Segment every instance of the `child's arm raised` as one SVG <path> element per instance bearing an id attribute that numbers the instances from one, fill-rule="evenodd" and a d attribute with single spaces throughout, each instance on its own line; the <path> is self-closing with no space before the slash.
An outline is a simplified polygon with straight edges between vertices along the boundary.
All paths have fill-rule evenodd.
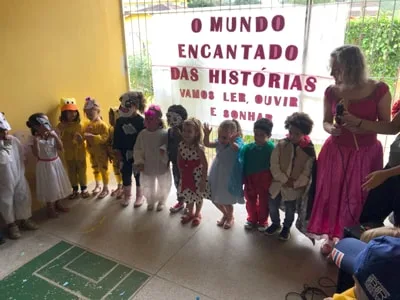
<path id="1" fill-rule="evenodd" d="M 206 188 L 206 183 L 208 171 L 208 163 L 205 154 L 204 149 L 200 148 L 199 147 L 198 151 L 200 159 L 200 162 L 203 167 L 202 174 L 202 176 L 200 184 L 200 192 L 204 192 Z"/>
<path id="2" fill-rule="evenodd" d="M 288 179 L 287 175 L 282 172 L 280 165 L 280 148 L 279 143 L 274 149 L 271 154 L 270 167 L 271 172 L 274 179 L 282 183 L 282 184 L 286 184 L 287 183 L 289 178 Z"/>
<path id="3" fill-rule="evenodd" d="M 204 137 L 203 142 L 205 147 L 212 148 L 216 148 L 217 143 L 215 142 L 210 142 L 210 135 L 212 130 L 211 126 L 207 123 L 205 123 L 203 127 L 204 133 Z"/>
<path id="4" fill-rule="evenodd" d="M 56 145 L 57 150 L 61 152 L 65 151 L 64 150 L 63 144 L 60 138 L 56 132 L 55 131 L 51 131 L 50 133 L 50 137 L 51 136 L 55 139 Z"/>

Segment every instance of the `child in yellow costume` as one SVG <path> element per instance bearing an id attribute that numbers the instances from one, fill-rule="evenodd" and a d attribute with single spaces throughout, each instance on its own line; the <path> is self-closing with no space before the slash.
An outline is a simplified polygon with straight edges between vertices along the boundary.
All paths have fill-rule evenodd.
<path id="1" fill-rule="evenodd" d="M 111 194 L 112 197 L 117 197 L 117 199 L 121 199 L 123 195 L 122 178 L 120 169 L 121 169 L 120 165 L 121 163 L 118 159 L 116 154 L 113 148 L 114 132 L 114 128 L 117 120 L 119 116 L 118 109 L 119 108 L 110 108 L 109 113 L 109 123 L 110 125 L 109 130 L 109 134 L 108 149 L 107 147 L 108 152 L 108 156 L 111 163 L 112 163 L 114 175 L 117 183 L 118 184 L 117 189 L 112 191 Z"/>
<path id="2" fill-rule="evenodd" d="M 56 126 L 64 146 L 64 157 L 69 177 L 72 187 L 72 193 L 69 197 L 69 199 L 75 199 L 79 197 L 79 187 L 80 185 L 82 199 L 90 196 L 87 190 L 87 177 L 86 173 L 87 169 L 86 160 L 86 148 L 83 136 L 83 130 L 80 119 L 80 115 L 74 98 L 61 98 L 61 110 L 60 123 Z"/>
<path id="3" fill-rule="evenodd" d="M 84 107 L 84 112 L 90 121 L 84 127 L 84 138 L 87 143 L 87 148 L 90 155 L 90 159 L 96 183 L 96 185 L 92 193 L 96 195 L 100 193 L 97 198 L 102 199 L 106 197 L 109 193 L 108 185 L 109 181 L 108 166 L 108 160 L 107 147 L 109 136 L 109 127 L 102 119 L 100 115 L 100 107 L 95 99 L 87 96 Z M 100 185 L 100 178 L 103 182 L 103 189 Z"/>

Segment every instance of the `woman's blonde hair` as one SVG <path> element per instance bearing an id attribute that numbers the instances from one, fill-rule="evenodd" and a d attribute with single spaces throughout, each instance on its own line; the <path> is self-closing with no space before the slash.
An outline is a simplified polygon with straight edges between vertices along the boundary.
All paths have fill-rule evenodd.
<path id="1" fill-rule="evenodd" d="M 341 67 L 343 71 L 343 77 L 342 79 L 344 84 L 350 86 L 359 86 L 363 84 L 367 81 L 367 72 L 366 67 L 365 58 L 361 50 L 358 46 L 352 45 L 344 45 L 337 48 L 331 53 L 331 67 L 334 62 L 338 63 Z"/>
<path id="2" fill-rule="evenodd" d="M 183 127 L 187 126 L 191 126 L 194 127 L 196 135 L 194 142 L 194 144 L 198 146 L 202 145 L 203 139 L 204 133 L 203 135 L 203 130 L 201 121 L 196 118 L 192 117 L 189 118 L 183 122 Z"/>
<path id="3" fill-rule="evenodd" d="M 398 238 L 400 238 L 400 228 L 398 227 L 378 227 L 380 228 L 371 229 L 364 232 L 361 236 L 360 240 L 366 243 L 367 243 L 375 238 L 383 236 L 388 236 Z"/>
<path id="4" fill-rule="evenodd" d="M 233 119 L 231 120 L 226 120 L 224 121 L 220 124 L 218 129 L 221 130 L 228 130 L 231 132 L 237 132 L 240 137 L 243 137 L 242 130 L 240 124 L 237 120 Z"/>

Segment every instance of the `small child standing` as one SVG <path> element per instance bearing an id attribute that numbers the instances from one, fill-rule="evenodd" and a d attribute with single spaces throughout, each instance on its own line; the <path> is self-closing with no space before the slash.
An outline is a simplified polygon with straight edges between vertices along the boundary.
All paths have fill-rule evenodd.
<path id="1" fill-rule="evenodd" d="M 61 140 L 51 126 L 47 116 L 42 113 L 37 113 L 30 116 L 27 122 L 27 126 L 32 130 L 33 140 L 32 150 L 33 154 L 37 159 L 36 170 L 36 182 L 37 198 L 47 204 L 47 208 L 49 217 L 54 218 L 58 216 L 58 212 L 69 212 L 68 208 L 63 207 L 61 200 L 69 196 L 71 185 L 67 174 L 57 152 L 63 152 L 63 145 Z"/>
<path id="2" fill-rule="evenodd" d="M 246 209 L 248 214 L 247 221 L 245 224 L 245 229 L 252 229 L 257 227 L 260 232 L 264 232 L 268 226 L 268 221 L 269 211 L 268 207 L 269 197 L 269 188 L 272 180 L 272 176 L 270 170 L 270 162 L 271 154 L 274 148 L 273 142 L 269 141 L 272 132 L 273 124 L 271 120 L 264 118 L 257 120 L 254 124 L 254 142 L 246 145 L 242 148 L 241 155 L 243 163 L 244 185 L 244 190 L 246 201 Z"/>
<path id="3" fill-rule="evenodd" d="M 147 209 L 151 212 L 158 201 L 157 211 L 163 210 L 165 203 L 170 191 L 171 185 L 171 174 L 168 163 L 167 144 L 168 137 L 162 121 L 162 113 L 160 107 L 152 104 L 145 113 L 145 129 L 140 132 L 134 147 L 134 165 L 135 169 L 141 172 L 141 184 L 143 188 L 144 195 L 147 200 L 148 205 Z"/>
<path id="4" fill-rule="evenodd" d="M 187 204 L 187 212 L 182 218 L 180 223 L 185 224 L 192 222 L 192 226 L 198 226 L 201 221 L 201 210 L 206 193 L 207 173 L 208 166 L 203 146 L 201 144 L 203 136 L 201 122 L 197 119 L 191 118 L 183 122 L 182 135 L 183 140 L 179 143 L 178 154 L 178 162 L 179 170 L 181 175 L 178 187 L 178 198 Z M 193 213 L 194 204 L 196 204 L 196 208 L 195 213 Z"/>
<path id="5" fill-rule="evenodd" d="M 8 134 L 8 132 L 11 128 L 3 113 L 0 113 L 0 175 L 1 179 L 0 184 L 0 213 L 7 225 L 9 239 L 17 239 L 21 237 L 19 227 L 26 230 L 34 230 L 38 229 L 37 225 L 31 220 L 31 195 L 29 187 L 25 177 L 24 155 L 22 145 L 18 139 Z M 0 245 L 3 239 L 0 231 Z M 16 223 L 18 220 L 19 224 Z"/>
<path id="6" fill-rule="evenodd" d="M 117 199 L 121 199 L 123 194 L 122 181 L 121 173 L 120 169 L 120 162 L 113 148 L 114 133 L 115 129 L 116 122 L 118 118 L 118 109 L 110 108 L 109 111 L 109 139 L 107 144 L 107 148 L 108 156 L 109 160 L 112 164 L 114 174 L 117 185 L 117 189 L 111 191 L 111 197 L 116 197 Z"/>
<path id="7" fill-rule="evenodd" d="M 270 188 L 270 192 L 271 198 L 269 203 L 270 215 L 273 224 L 265 231 L 266 235 L 274 235 L 280 231 L 279 240 L 290 240 L 290 229 L 294 220 L 296 210 L 297 202 L 304 194 L 311 179 L 313 164 L 316 158 L 315 150 L 313 144 L 308 136 L 312 132 L 313 122 L 307 114 L 303 113 L 294 113 L 285 120 L 285 127 L 289 132 L 288 136 L 284 139 L 280 140 L 271 155 L 271 171 L 273 178 Z M 285 214 L 285 219 L 282 230 L 280 219 L 279 211 L 281 200 L 284 200 Z"/>
<path id="8" fill-rule="evenodd" d="M 140 172 L 133 170 L 134 161 L 133 150 L 139 134 L 144 128 L 144 118 L 139 113 L 144 113 L 145 107 L 145 99 L 143 93 L 134 91 L 125 93 L 118 99 L 120 100 L 119 113 L 120 116 L 117 121 L 115 126 L 113 146 L 117 157 L 121 163 L 121 170 L 123 185 L 123 194 L 124 198 L 121 204 L 123 207 L 127 207 L 130 203 L 132 196 L 132 174 L 134 174 L 136 189 L 136 196 L 134 204 L 135 209 L 139 207 L 143 204 L 144 200 L 143 194 L 140 182 Z"/>
<path id="9" fill-rule="evenodd" d="M 233 210 L 233 204 L 239 203 L 244 204 L 243 193 L 242 170 L 239 158 L 239 152 L 244 143 L 243 142 L 240 124 L 235 120 L 225 120 L 219 125 L 218 132 L 218 139 L 210 143 L 210 134 L 212 130 L 208 124 L 204 124 L 204 146 L 211 148 L 216 148 L 216 156 L 212 163 L 209 175 L 209 180 L 211 195 L 211 199 L 218 209 L 222 212 L 223 216 L 217 223 L 218 226 L 228 229 L 232 227 L 234 222 Z"/>
<path id="10" fill-rule="evenodd" d="M 100 115 L 100 107 L 95 99 L 88 97 L 85 100 L 84 111 L 90 122 L 86 123 L 84 129 L 84 137 L 87 143 L 87 149 L 90 155 L 90 159 L 95 179 L 96 185 L 92 193 L 95 195 L 99 194 L 97 198 L 102 199 L 106 197 L 109 193 L 108 185 L 109 181 L 108 166 L 107 144 L 109 137 L 109 129 L 107 124 L 102 119 Z M 100 185 L 100 175 L 103 182 L 103 189 Z"/>
<path id="11" fill-rule="evenodd" d="M 186 109 L 181 105 L 172 105 L 168 108 L 167 117 L 167 122 L 170 127 L 168 130 L 168 141 L 167 148 L 169 160 L 172 164 L 173 177 L 175 186 L 177 190 L 177 201 L 175 205 L 170 208 L 170 212 L 174 213 L 178 212 L 184 208 L 184 199 L 179 197 L 179 191 L 178 191 L 180 179 L 180 172 L 178 164 L 178 150 L 182 137 L 183 123 L 188 117 Z"/>
<path id="12" fill-rule="evenodd" d="M 61 100 L 61 111 L 60 122 L 57 127 L 64 149 L 64 157 L 67 169 L 68 175 L 72 185 L 72 193 L 69 197 L 71 200 L 79 197 L 79 184 L 80 186 L 82 198 L 88 198 L 89 194 L 87 190 L 87 179 L 86 148 L 83 136 L 83 128 L 81 124 L 80 115 L 74 98 L 67 98 Z"/>

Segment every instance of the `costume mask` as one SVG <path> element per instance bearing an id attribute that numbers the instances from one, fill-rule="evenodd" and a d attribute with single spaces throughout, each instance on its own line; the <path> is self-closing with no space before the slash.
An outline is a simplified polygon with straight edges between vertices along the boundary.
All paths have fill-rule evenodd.
<path id="1" fill-rule="evenodd" d="M 120 101 L 121 103 L 119 109 L 119 113 L 121 117 L 129 117 L 133 114 L 134 110 L 134 105 L 137 106 L 137 104 L 134 98 L 130 97 L 128 93 L 126 93 L 121 96 Z"/>
<path id="2" fill-rule="evenodd" d="M 11 130 L 11 126 L 10 125 L 7 121 L 5 117 L 4 113 L 0 112 L 0 128 L 7 131 Z"/>
<path id="3" fill-rule="evenodd" d="M 183 119 L 181 115 L 175 112 L 171 111 L 169 112 L 168 112 L 166 116 L 167 116 L 167 120 L 168 124 L 172 127 L 178 127 L 182 125 L 183 121 Z"/>

